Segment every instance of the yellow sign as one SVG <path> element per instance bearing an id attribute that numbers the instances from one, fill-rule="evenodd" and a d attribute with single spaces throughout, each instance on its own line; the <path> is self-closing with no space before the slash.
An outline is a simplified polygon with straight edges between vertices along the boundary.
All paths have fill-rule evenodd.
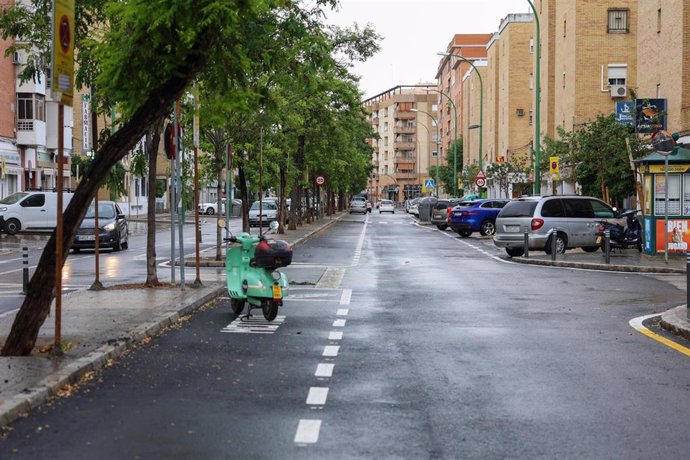
<path id="1" fill-rule="evenodd" d="M 686 164 L 673 164 L 675 165 L 668 164 L 668 173 L 684 173 L 690 170 L 690 165 Z M 649 173 L 664 173 L 664 164 L 659 165 L 655 164 L 653 165 L 649 165 Z"/>
<path id="2" fill-rule="evenodd" d="M 53 13 L 53 39 L 52 62 L 51 76 L 52 80 L 52 90 L 54 94 L 58 94 L 62 103 L 72 107 L 73 95 L 74 59 L 75 23 L 74 22 L 74 6 L 75 0 L 55 0 Z"/>
<path id="3" fill-rule="evenodd" d="M 464 188 L 463 187 L 463 183 L 461 178 L 458 178 L 457 183 L 457 187 L 460 189 Z"/>
<path id="4" fill-rule="evenodd" d="M 550 174 L 553 175 L 558 175 L 559 173 L 559 158 L 554 156 L 553 156 L 549 158 L 549 166 Z"/>

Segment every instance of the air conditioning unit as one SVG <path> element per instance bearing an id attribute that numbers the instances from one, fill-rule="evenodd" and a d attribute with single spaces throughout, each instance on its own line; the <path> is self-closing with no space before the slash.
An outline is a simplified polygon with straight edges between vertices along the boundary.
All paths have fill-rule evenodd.
<path id="1" fill-rule="evenodd" d="M 627 95 L 627 86 L 625 85 L 610 85 L 610 93 L 612 98 L 617 98 L 626 97 Z"/>
<path id="2" fill-rule="evenodd" d="M 16 51 L 12 53 L 12 63 L 16 65 L 22 64 L 22 56 L 20 52 Z"/>
<path id="3" fill-rule="evenodd" d="M 524 116 L 524 110 L 525 109 L 520 108 L 516 109 L 516 114 L 519 118 L 520 117 Z"/>

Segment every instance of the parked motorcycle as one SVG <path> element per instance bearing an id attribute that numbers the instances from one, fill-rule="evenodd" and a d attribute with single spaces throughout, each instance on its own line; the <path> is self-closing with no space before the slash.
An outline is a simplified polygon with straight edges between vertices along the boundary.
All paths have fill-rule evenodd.
<path id="1" fill-rule="evenodd" d="M 243 231 L 238 235 L 223 239 L 228 243 L 226 251 L 226 277 L 228 294 L 231 299 L 231 307 L 234 313 L 238 315 L 242 313 L 246 304 L 248 308 L 246 318 L 251 317 L 251 309 L 261 308 L 264 318 L 269 322 L 276 318 L 278 311 L 289 291 L 289 283 L 286 275 L 277 269 L 290 265 L 292 260 L 292 247 L 286 242 L 282 240 L 270 240 L 263 236 L 253 236 Z M 277 222 L 271 222 L 271 229 L 277 228 Z"/>
<path id="2" fill-rule="evenodd" d="M 618 218 L 625 218 L 626 224 L 622 225 L 618 223 L 605 220 L 600 221 L 597 231 L 597 242 L 605 252 L 605 242 L 604 233 L 607 229 L 610 233 L 610 248 L 614 248 L 625 249 L 635 247 L 641 252 L 642 250 L 642 240 L 643 236 L 642 227 L 639 221 L 636 217 L 638 210 L 634 209 L 619 214 Z"/>

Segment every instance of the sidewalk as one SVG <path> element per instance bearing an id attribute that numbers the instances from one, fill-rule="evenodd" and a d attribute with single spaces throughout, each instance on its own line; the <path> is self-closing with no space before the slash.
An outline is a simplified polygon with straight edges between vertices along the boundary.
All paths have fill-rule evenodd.
<path id="1" fill-rule="evenodd" d="M 78 291 L 63 296 L 62 331 L 62 344 L 66 348 L 64 356 L 57 358 L 42 352 L 54 343 L 54 316 L 49 316 L 40 331 L 34 352 L 29 357 L 0 357 L 0 426 L 6 425 L 30 410 L 44 403 L 62 387 L 78 382 L 86 373 L 103 367 L 109 360 L 117 357 L 146 338 L 154 335 L 180 318 L 226 292 L 225 284 L 218 283 L 196 288 L 188 287 L 184 290 L 177 288 L 138 289 L 111 288 L 100 291 Z M 347 214 L 337 213 L 331 217 L 325 217 L 316 223 L 306 224 L 293 231 L 289 230 L 283 235 L 271 235 L 277 239 L 283 239 L 297 247 L 316 234 L 326 229 Z M 0 315 L 0 342 L 5 341 L 14 320 L 15 313 Z M 195 264 L 193 259 L 185 261 L 186 265 Z"/>

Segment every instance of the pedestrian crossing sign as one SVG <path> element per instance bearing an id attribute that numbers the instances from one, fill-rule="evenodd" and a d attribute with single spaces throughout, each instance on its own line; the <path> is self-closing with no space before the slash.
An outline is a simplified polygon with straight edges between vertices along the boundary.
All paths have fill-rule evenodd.
<path id="1" fill-rule="evenodd" d="M 425 191 L 433 191 L 435 188 L 435 180 L 433 179 L 425 179 L 424 182 L 424 187 Z"/>

